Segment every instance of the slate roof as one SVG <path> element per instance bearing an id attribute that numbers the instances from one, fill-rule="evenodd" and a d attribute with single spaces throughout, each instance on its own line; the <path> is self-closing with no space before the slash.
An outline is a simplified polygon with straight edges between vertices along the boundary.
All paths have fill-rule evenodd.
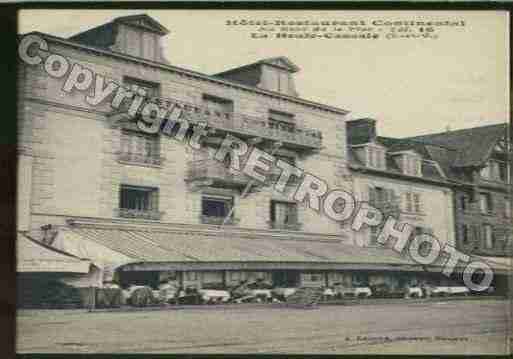
<path id="1" fill-rule="evenodd" d="M 481 166 L 487 159 L 491 150 L 497 141 L 506 135 L 507 128 L 507 124 L 501 124 L 491 125 L 472 128 L 420 136 L 410 137 L 409 139 L 429 145 L 435 145 L 444 147 L 449 151 L 457 152 L 451 154 L 452 161 L 451 166 L 456 167 L 462 167 Z"/>
<path id="2" fill-rule="evenodd" d="M 400 139 L 387 137 L 377 136 L 375 142 L 386 147 L 387 151 L 386 156 L 386 170 L 375 170 L 381 172 L 405 176 L 394 159 L 393 152 L 406 151 L 414 151 L 420 155 L 425 160 L 438 162 L 436 158 L 431 155 L 437 152 L 430 152 L 434 149 L 427 148 L 430 147 L 422 143 L 407 139 Z M 453 174 L 449 175 L 451 170 L 440 165 L 440 167 L 444 173 L 442 175 L 436 166 L 436 165 L 426 161 L 422 161 L 422 178 L 440 181 L 445 181 L 446 179 L 444 175 L 449 178 L 454 176 Z M 350 164 L 351 163 L 364 167 L 366 165 L 360 161 L 354 153 L 354 149 L 350 147 L 348 151 Z M 409 176 L 407 177 L 418 178 L 413 176 Z M 445 149 L 440 150 L 445 151 Z"/>
<path id="3" fill-rule="evenodd" d="M 273 66 L 278 66 L 283 68 L 293 73 L 297 72 L 301 69 L 289 59 L 285 56 L 276 56 L 278 57 L 273 57 L 262 59 L 252 63 L 243 65 L 239 67 L 234 68 L 223 71 L 212 76 L 219 76 L 221 77 L 226 74 L 231 72 L 238 71 L 242 69 L 257 66 L 263 64 L 267 64 Z"/>

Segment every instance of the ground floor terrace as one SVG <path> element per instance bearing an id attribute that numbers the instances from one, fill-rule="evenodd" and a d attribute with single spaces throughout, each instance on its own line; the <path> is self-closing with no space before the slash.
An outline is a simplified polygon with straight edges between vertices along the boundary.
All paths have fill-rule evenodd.
<path id="1" fill-rule="evenodd" d="M 149 304 L 153 302 L 177 303 L 178 298 L 190 296 L 192 302 L 199 303 L 198 297 L 207 302 L 228 301 L 239 298 L 285 301 L 289 295 L 303 288 L 322 289 L 322 298 L 365 297 L 422 297 L 458 294 L 465 295 L 474 294 L 464 286 L 461 274 L 464 268 L 456 267 L 451 278 L 442 275 L 440 266 L 423 266 L 412 261 L 408 255 L 397 254 L 391 248 L 377 247 L 360 247 L 348 243 L 343 236 L 322 236 L 302 232 L 274 231 L 256 232 L 240 229 L 221 229 L 217 226 L 203 226 L 199 228 L 183 225 L 167 226 L 163 225 L 70 220 L 66 225 L 47 228 L 42 238 L 46 245 L 79 258 L 89 260 L 93 266 L 88 274 L 67 276 L 61 280 L 73 287 L 81 287 L 85 303 L 90 295 L 94 304 L 96 296 L 87 292 L 87 288 L 110 289 L 121 289 L 126 300 L 115 300 L 114 305 L 132 301 L 141 304 L 140 300 L 133 299 L 136 288 L 145 287 L 148 298 L 141 303 Z M 36 284 L 44 290 L 49 273 L 19 273 L 20 288 L 26 288 L 28 294 L 33 295 L 31 288 Z M 504 265 L 496 275 L 492 284 L 494 295 L 506 295 L 508 289 L 507 278 L 508 266 Z M 55 274 L 49 282 L 55 284 Z"/>
<path id="2" fill-rule="evenodd" d="M 240 305 L 231 310 L 216 306 L 200 306 L 196 309 L 178 310 L 104 312 L 81 310 L 19 310 L 17 314 L 17 352 L 22 353 L 245 353 L 386 354 L 506 354 L 510 352 L 508 337 L 510 333 L 509 300 L 474 300 L 444 301 L 419 303 L 412 301 L 404 301 L 399 304 L 382 303 L 357 306 L 327 305 L 308 310 L 284 307 Z"/>

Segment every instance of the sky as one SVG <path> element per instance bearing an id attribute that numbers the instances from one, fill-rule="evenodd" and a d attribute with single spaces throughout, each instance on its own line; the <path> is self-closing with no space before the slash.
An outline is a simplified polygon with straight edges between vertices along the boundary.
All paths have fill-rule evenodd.
<path id="1" fill-rule="evenodd" d="M 19 33 L 38 31 L 65 38 L 121 16 L 146 13 L 171 31 L 162 39 L 165 55 L 172 65 L 210 74 L 275 56 L 286 56 L 301 69 L 295 76 L 295 83 L 300 97 L 351 111 L 349 118 L 371 117 L 377 120 L 378 134 L 384 136 L 403 137 L 485 125 L 509 121 L 509 29 L 507 13 L 496 11 L 322 11 L 201 10 L 22 10 L 19 16 Z M 301 20 L 363 20 L 369 23 L 373 20 L 444 20 L 465 21 L 464 27 L 436 27 L 437 39 L 354 40 L 320 39 L 251 39 L 249 34 L 255 29 L 247 26 L 226 26 L 227 20 L 253 20 L 264 19 Z"/>

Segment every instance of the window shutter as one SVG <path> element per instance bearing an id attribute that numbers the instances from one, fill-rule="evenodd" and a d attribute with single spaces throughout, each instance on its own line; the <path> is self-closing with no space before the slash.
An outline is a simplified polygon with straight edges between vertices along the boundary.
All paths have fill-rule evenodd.
<path id="1" fill-rule="evenodd" d="M 419 193 L 414 193 L 413 196 L 414 202 L 414 206 L 415 212 L 419 213 L 421 212 L 421 208 L 420 195 Z"/>
<path id="2" fill-rule="evenodd" d="M 409 192 L 408 191 L 405 195 L 405 202 L 406 212 L 412 213 L 412 200 L 411 195 L 413 195 Z"/>
<path id="3" fill-rule="evenodd" d="M 375 205 L 376 201 L 376 196 L 375 189 L 371 186 L 370 185 L 368 190 L 369 192 L 369 204 L 374 205 Z"/>

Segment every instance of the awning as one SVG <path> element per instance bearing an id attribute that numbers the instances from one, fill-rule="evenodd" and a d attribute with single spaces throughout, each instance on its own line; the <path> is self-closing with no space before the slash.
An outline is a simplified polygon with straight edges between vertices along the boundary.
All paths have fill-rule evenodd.
<path id="1" fill-rule="evenodd" d="M 74 253 L 66 243 L 82 243 L 82 247 L 87 247 L 88 256 L 95 264 L 110 262 L 111 267 L 115 263 L 124 270 L 215 270 L 220 269 L 262 270 L 281 269 L 340 270 L 345 269 L 409 271 L 421 271 L 422 267 L 409 259 L 399 255 L 390 249 L 377 247 L 365 248 L 343 243 L 341 239 L 321 240 L 317 238 L 305 239 L 304 233 L 294 234 L 278 237 L 270 233 L 244 233 L 239 230 L 219 229 L 200 230 L 196 229 L 168 229 L 161 226 L 155 226 L 89 225 L 74 224 L 68 227 L 61 228 L 54 243 L 70 252 Z"/>
<path id="2" fill-rule="evenodd" d="M 82 259 L 46 245 L 28 237 L 22 233 L 18 233 L 17 238 L 17 272 L 27 273 L 25 272 L 81 273 L 88 273 L 90 268 L 90 260 Z"/>

